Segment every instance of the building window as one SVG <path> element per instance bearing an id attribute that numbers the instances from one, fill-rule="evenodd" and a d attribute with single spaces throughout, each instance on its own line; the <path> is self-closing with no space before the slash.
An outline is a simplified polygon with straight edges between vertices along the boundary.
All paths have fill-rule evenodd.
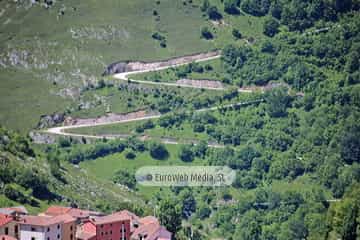
<path id="1" fill-rule="evenodd" d="M 121 231 L 120 229 L 121 235 L 121 240 L 126 240 L 126 235 L 125 237 L 126 230 L 125 225 L 123 222 L 121 225 Z"/>
<path id="2" fill-rule="evenodd" d="M 14 230 L 14 231 L 17 235 L 18 231 L 18 225 L 15 225 Z"/>
<path id="3" fill-rule="evenodd" d="M 70 230 L 72 231 L 73 230 L 73 226 L 70 226 Z"/>
<path id="4" fill-rule="evenodd" d="M 5 227 L 5 235 L 8 235 L 9 231 L 8 227 Z"/>
<path id="5" fill-rule="evenodd" d="M 47 237 L 47 240 L 50 240 L 50 237 Z"/>
<path id="6" fill-rule="evenodd" d="M 35 237 L 31 237 L 31 240 L 36 240 L 36 238 Z"/>
<path id="7" fill-rule="evenodd" d="M 73 234 L 70 235 L 70 240 L 73 240 Z"/>
<path id="8" fill-rule="evenodd" d="M 112 231 L 110 231 L 110 234 L 112 234 Z"/>
<path id="9" fill-rule="evenodd" d="M 51 231 L 50 230 L 49 226 L 47 229 L 47 232 Z"/>
<path id="10" fill-rule="evenodd" d="M 60 229 L 60 225 L 57 225 L 57 228 Z"/>
<path id="11" fill-rule="evenodd" d="M 60 239 L 60 235 L 58 233 L 57 238 Z"/>
<path id="12" fill-rule="evenodd" d="M 37 230 L 33 227 L 31 227 L 31 231 L 35 231 Z"/>

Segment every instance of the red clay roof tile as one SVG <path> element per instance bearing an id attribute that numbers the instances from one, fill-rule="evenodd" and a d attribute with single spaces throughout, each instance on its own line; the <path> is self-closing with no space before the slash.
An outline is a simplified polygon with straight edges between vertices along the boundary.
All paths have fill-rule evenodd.
<path id="1" fill-rule="evenodd" d="M 48 215 L 56 216 L 57 215 L 61 215 L 66 213 L 70 211 L 71 209 L 70 207 L 56 206 L 51 206 L 46 210 L 45 214 Z"/>
<path id="2" fill-rule="evenodd" d="M 101 217 L 97 217 L 91 218 L 91 221 L 95 224 L 97 225 L 111 223 L 122 221 L 128 220 L 130 221 L 129 217 L 124 215 L 118 214 L 112 214 L 110 215 L 109 215 Z"/>
<path id="3" fill-rule="evenodd" d="M 63 223 L 67 223 L 74 222 L 77 220 L 75 218 L 68 214 L 62 214 L 64 215 L 59 215 L 52 218 L 56 220 L 52 220 L 55 221 L 59 220 L 62 221 Z"/>
<path id="4" fill-rule="evenodd" d="M 7 224 L 12 221 L 13 221 L 13 218 L 7 215 L 1 214 L 0 215 L 0 226 L 6 225 Z"/>
<path id="5" fill-rule="evenodd" d="M 63 222 L 63 220 L 59 218 L 55 217 L 39 216 L 24 216 L 19 223 L 22 224 L 26 225 L 45 226 L 49 226 L 55 224 L 59 224 Z"/>

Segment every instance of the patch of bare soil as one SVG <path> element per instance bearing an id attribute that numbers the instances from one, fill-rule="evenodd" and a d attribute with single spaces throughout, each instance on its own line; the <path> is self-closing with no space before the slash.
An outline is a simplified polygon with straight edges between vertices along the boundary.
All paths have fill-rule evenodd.
<path id="1" fill-rule="evenodd" d="M 220 89 L 224 89 L 224 88 L 223 84 L 219 81 L 209 80 L 204 79 L 202 80 L 184 79 L 177 80 L 176 84 L 186 85 L 195 87 L 200 88 L 209 88 Z"/>
<path id="2" fill-rule="evenodd" d="M 137 61 L 122 61 L 113 63 L 106 67 L 105 72 L 104 70 L 103 76 L 126 72 L 139 71 L 153 70 L 159 68 L 168 67 L 180 64 L 186 64 L 191 62 L 205 59 L 215 57 L 220 55 L 221 51 L 217 50 L 218 51 L 212 51 L 204 53 L 200 53 L 179 57 L 172 58 L 167 60 L 151 62 Z"/>
<path id="3" fill-rule="evenodd" d="M 229 26 L 229 24 L 227 23 L 222 19 L 217 21 L 211 20 L 210 22 L 216 27 L 220 27 Z"/>
<path id="4" fill-rule="evenodd" d="M 148 112 L 144 110 L 133 112 L 123 114 L 109 113 L 103 116 L 95 118 L 89 118 L 85 119 L 81 118 L 74 118 L 68 117 L 64 122 L 64 126 L 79 125 L 97 124 L 102 123 L 109 123 L 127 120 L 137 119 L 146 117 L 154 115 L 155 113 Z"/>
<path id="5" fill-rule="evenodd" d="M 155 69 L 161 67 L 171 66 L 174 65 L 190 63 L 194 61 L 200 60 L 206 58 L 214 57 L 220 54 L 220 51 L 211 51 L 211 52 L 195 54 L 186 56 L 173 58 L 168 60 L 153 62 L 150 63 L 138 61 L 139 62 L 129 62 L 127 66 L 127 68 L 131 70 L 129 71 L 148 70 Z"/>

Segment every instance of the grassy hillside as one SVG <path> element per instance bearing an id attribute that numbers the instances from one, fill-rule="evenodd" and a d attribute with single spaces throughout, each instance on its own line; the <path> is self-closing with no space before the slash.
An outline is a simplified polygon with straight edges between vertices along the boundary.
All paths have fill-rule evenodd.
<path id="1" fill-rule="evenodd" d="M 79 100 L 87 86 L 98 82 L 105 67 L 110 63 L 122 60 L 156 60 L 219 48 L 234 40 L 230 33 L 233 27 L 239 28 L 246 36 L 261 37 L 261 22 L 250 15 L 235 17 L 224 15 L 224 25 L 219 26 L 212 24 L 200 9 L 201 0 L 190 1 L 174 0 L 150 1 L 136 0 L 116 1 L 110 0 L 105 2 L 93 1 L 84 3 L 70 0 L 55 2 L 46 8 L 44 3 L 32 4 L 28 1 L 11 2 L 7 1 L 1 1 L 0 30 L 0 89 L 5 93 L 0 95 L 1 123 L 9 127 L 24 131 L 35 127 L 41 115 L 62 112 L 66 109 L 74 113 Z M 202 26 L 209 26 L 217 37 L 210 41 L 201 39 L 200 30 Z M 151 37 L 155 33 L 159 33 L 166 38 L 166 47 L 161 47 L 159 42 Z M 222 11 L 220 1 L 213 1 Z"/>
<path id="2" fill-rule="evenodd" d="M 78 98 L 79 92 L 76 88 L 82 87 L 89 81 L 96 82 L 107 64 L 117 61 L 131 59 L 141 60 L 160 59 L 183 54 L 207 50 L 213 47 L 199 38 L 199 26 L 203 20 L 197 8 L 178 6 L 174 9 L 171 1 L 164 1 L 158 7 L 154 1 L 149 2 L 139 1 L 110 1 L 102 2 L 94 1 L 90 4 L 71 1 L 58 2 L 47 9 L 36 4 L 28 8 L 28 3 L 17 3 L 1 1 L 1 7 L 4 11 L 1 17 L 1 30 L 1 72 L 0 79 L 1 89 L 11 93 L 13 100 L 2 94 L 1 107 L 8 116 L 1 123 L 14 128 L 24 130 L 35 126 L 41 114 L 63 111 L 65 106 L 70 106 L 65 103 Z M 150 37 L 156 31 L 166 32 L 169 36 L 167 48 L 161 48 L 158 42 Z M 24 102 L 37 106 L 39 110 L 32 112 L 17 102 Z M 151 12 L 156 8 L 161 16 L 161 21 L 156 21 Z M 20 114 L 28 115 L 30 121 L 21 121 Z M 40 93 L 27 88 L 28 86 L 40 89 L 44 93 Z M 35 95 L 41 97 L 38 104 L 31 97 Z M 55 102 L 56 106 L 48 106 L 49 101 Z M 60 15 L 63 9 L 65 15 Z M 13 87 L 17 81 L 17 88 Z"/>
<path id="3" fill-rule="evenodd" d="M 73 130 L 82 133 L 102 134 L 107 133 L 126 133 L 155 136 L 171 136 L 181 139 L 189 136 L 200 139 L 214 140 L 225 145 L 226 149 L 210 149 L 205 147 L 187 146 L 191 156 L 183 162 L 202 160 L 207 165 L 226 165 L 237 171 L 237 178 L 230 188 L 194 188 L 137 189 L 147 195 L 157 199 L 160 206 L 169 199 L 182 209 L 183 219 L 205 239 L 209 239 L 224 236 L 229 239 L 275 239 L 279 240 L 296 239 L 354 239 L 358 235 L 359 199 L 354 195 L 360 179 L 359 150 L 359 102 L 359 13 L 352 12 L 339 16 L 337 22 L 317 23 L 329 27 L 321 33 L 309 28 L 308 33 L 284 31 L 277 34 L 271 39 L 260 40 L 252 46 L 232 45 L 224 47 L 222 57 L 217 63 L 222 69 L 214 67 L 221 77 L 226 77 L 229 85 L 265 85 L 271 82 L 283 83 L 264 92 L 264 103 L 244 108 L 215 111 L 209 115 L 199 114 L 170 115 L 154 122 L 155 126 L 146 128 L 144 123 L 102 126 Z M 118 175 L 111 167 L 133 170 L 133 165 L 158 163 L 146 152 L 152 148 L 147 146 L 145 154 L 133 150 L 136 156 L 133 160 L 125 159 L 128 153 L 111 155 L 88 162 L 82 162 L 81 166 L 102 178 L 107 174 Z M 140 76 L 148 80 L 175 81 L 180 68 Z"/>
<path id="4" fill-rule="evenodd" d="M 60 163 L 55 160 L 57 159 L 45 153 L 52 147 L 38 146 L 32 146 L 28 139 L 18 134 L 0 127 L 0 150 L 1 154 L 0 159 L 2 163 L 0 167 L 0 207 L 7 207 L 21 204 L 26 206 L 31 213 L 37 213 L 46 209 L 49 205 L 54 204 L 69 205 L 76 202 L 80 207 L 98 209 L 102 211 L 108 211 L 111 209 L 124 208 L 125 204 L 128 208 L 137 208 L 141 206 L 143 211 L 147 211 L 143 200 L 139 196 L 104 179 L 95 179 L 92 174 L 89 174 L 65 162 Z M 103 202 L 102 199 L 108 199 L 108 202 Z"/>
<path id="5" fill-rule="evenodd" d="M 195 165 L 200 165 L 207 164 L 201 159 L 197 159 L 190 163 L 185 163 L 179 159 L 178 154 L 181 146 L 173 145 L 167 145 L 166 147 L 169 152 L 169 157 L 165 160 L 157 160 L 151 157 L 148 152 L 138 153 L 134 159 L 130 159 L 126 158 L 126 150 L 125 152 L 107 156 L 102 158 L 96 159 L 96 161 L 86 161 L 81 163 L 80 166 L 81 168 L 86 170 L 89 174 L 94 175 L 98 179 L 106 179 L 112 181 L 117 171 L 121 170 L 125 170 L 129 172 L 134 173 L 138 168 L 143 166 L 180 165 L 188 166 Z M 160 187 L 145 187 L 138 185 L 138 192 L 146 199 L 150 200 L 154 198 L 155 194 L 159 191 Z M 162 191 L 170 192 L 168 188 L 163 188 Z"/>
<path id="6" fill-rule="evenodd" d="M 360 1 L 316 0 L 168 0 L 80 1 L 64 0 L 47 5 L 42 2 L 31 5 L 28 1 L 0 1 L 0 123 L 23 132 L 19 134 L 0 128 L 0 158 L 6 164 L 0 165 L 0 205 L 23 203 L 35 212 L 52 203 L 68 204 L 72 202 L 109 212 L 125 207 L 148 212 L 151 208 L 169 230 L 176 233 L 176 240 L 193 239 L 280 240 L 332 240 L 337 239 L 352 240 L 360 237 L 360 202 L 358 193 L 360 178 L 360 61 Z M 58 112 L 77 118 L 101 116 L 109 112 L 118 113 L 144 109 L 165 114 L 158 120 L 84 128 L 68 131 L 89 134 L 130 134 L 130 138 L 114 140 L 59 137 L 55 144 L 33 145 L 25 136 L 28 131 L 36 126 L 40 115 Z M 134 83 L 114 80 L 111 76 L 101 77 L 102 70 L 110 63 L 127 59 L 149 61 L 214 49 L 222 49 L 221 59 L 132 77 L 152 81 L 173 82 L 180 78 L 208 79 L 219 80 L 231 88 L 225 91 L 215 91 Z M 145 165 L 169 165 L 173 164 L 227 166 L 236 171 L 236 178 L 230 187 L 189 187 L 147 188 L 137 185 L 134 173 L 136 169 Z M 194 110 L 261 97 L 264 101 L 246 106 L 219 109 L 211 112 L 198 112 Z M 180 142 L 187 139 L 198 140 L 198 144 L 166 145 L 160 142 L 165 137 L 177 138 Z M 251 85 L 267 88 L 263 93 L 240 94 L 236 88 Z M 221 144 L 225 148 L 214 148 L 207 146 L 209 141 Z M 138 137 L 151 136 L 152 141 L 141 141 Z"/>

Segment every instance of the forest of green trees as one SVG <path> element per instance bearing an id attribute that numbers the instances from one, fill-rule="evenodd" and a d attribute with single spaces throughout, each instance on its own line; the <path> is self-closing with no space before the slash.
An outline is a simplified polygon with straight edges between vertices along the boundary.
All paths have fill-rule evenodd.
<path id="1" fill-rule="evenodd" d="M 203 0 L 199 6 L 203 14 L 212 20 L 218 21 L 228 14 L 234 17 L 246 14 L 262 18 L 264 37 L 251 44 L 230 44 L 223 47 L 220 61 L 222 66 L 221 81 L 233 87 L 223 94 L 214 97 L 203 95 L 189 99 L 177 95 L 178 91 L 154 90 L 151 110 L 157 110 L 165 115 L 156 120 L 150 120 L 137 125 L 132 134 L 141 134 L 151 129 L 180 130 L 190 126 L 190 131 L 207 137 L 194 144 L 181 145 L 175 157 L 187 165 L 197 160 L 215 166 L 225 165 L 236 171 L 236 179 L 229 188 L 201 187 L 197 188 L 173 187 L 166 191 L 161 188 L 149 202 L 157 206 L 156 210 L 162 224 L 175 233 L 176 239 L 205 239 L 210 228 L 215 236 L 231 240 L 336 240 L 360 240 L 360 13 L 360 0 L 221 0 L 222 10 L 210 0 Z M 58 201 L 58 195 L 49 188 L 48 175 L 24 163 L 37 157 L 30 139 L 0 127 L 0 150 L 6 154 L 1 155 L 0 176 L 1 189 L 7 198 L 23 204 L 37 205 L 36 199 Z M 140 141 L 135 135 L 125 140 L 96 140 L 87 145 L 85 139 L 60 138 L 57 143 L 41 149 L 46 156 L 51 176 L 65 183 L 61 167 L 64 163 L 77 165 L 85 161 L 91 161 L 113 154 L 124 152 L 127 160 L 136 161 L 136 156 L 147 152 L 153 161 L 166 161 L 171 153 L 165 144 L 154 141 Z M 194 110 L 242 97 L 236 88 L 246 86 L 267 86 L 266 92 L 243 98 L 249 100 L 262 99 L 252 105 L 199 112 Z M 112 183 L 124 185 L 133 191 L 138 190 L 133 170 L 118 170 L 111 178 Z M 182 79 L 193 72 L 200 73 L 212 70 L 212 66 L 193 63 L 176 70 L 176 76 Z M 204 42 L 215 37 L 207 26 L 200 29 Z M 159 33 L 152 36 L 166 48 L 166 39 Z M 238 40 L 243 37 L 241 31 L 235 29 L 230 33 Z M 224 148 L 212 148 L 208 146 L 209 141 L 218 143 Z M 22 188 L 31 189 L 25 196 Z"/>
<path id="2" fill-rule="evenodd" d="M 219 150 L 207 149 L 201 156 L 213 165 L 227 165 L 238 172 L 233 187 L 237 189 L 254 189 L 255 193 L 252 198 L 243 198 L 235 205 L 215 207 L 213 197 L 217 192 L 213 189 L 192 190 L 188 189 L 172 189 L 177 199 L 172 205 L 178 206 L 185 219 L 190 215 L 200 237 L 202 229 L 201 220 L 211 218 L 214 225 L 226 239 L 280 239 L 357 239 L 360 235 L 359 189 L 360 171 L 360 128 L 359 121 L 360 93 L 359 82 L 360 30 L 359 1 L 286 1 L 244 0 L 242 1 L 224 1 L 225 13 L 237 15 L 242 11 L 257 16 L 267 16 L 264 25 L 264 33 L 272 38 L 258 42 L 254 47 L 228 45 L 223 50 L 222 62 L 224 66 L 227 82 L 240 86 L 257 85 L 265 85 L 274 81 L 284 82 L 282 86 L 270 90 L 264 95 L 265 102 L 242 110 L 236 114 L 228 114 L 226 110 L 221 112 L 221 118 L 209 113 L 204 114 L 184 115 L 179 120 L 170 121 L 171 117 L 159 121 L 162 127 L 171 129 L 187 119 L 192 124 L 194 132 L 204 132 L 212 139 L 231 147 Z M 278 181 L 290 182 L 306 176 L 310 178 L 314 187 L 305 193 L 295 188 L 280 194 L 272 190 L 266 183 Z M 207 13 L 210 19 L 217 20 L 222 18 L 220 11 L 205 0 L 202 7 Z M 196 154 L 195 147 L 184 146 L 181 150 L 180 158 L 186 162 L 192 160 Z M 286 26 L 291 31 L 285 34 L 279 31 L 280 26 Z M 323 190 L 314 186 L 321 186 L 330 191 L 331 195 L 326 196 Z M 231 193 L 224 192 L 223 199 L 232 199 Z M 161 199 L 160 203 L 169 205 L 169 199 Z M 323 31 L 307 30 L 314 26 Z M 175 215 L 173 207 L 168 214 Z M 209 34 L 204 31 L 203 37 Z M 182 234 L 187 234 L 184 228 Z"/>

